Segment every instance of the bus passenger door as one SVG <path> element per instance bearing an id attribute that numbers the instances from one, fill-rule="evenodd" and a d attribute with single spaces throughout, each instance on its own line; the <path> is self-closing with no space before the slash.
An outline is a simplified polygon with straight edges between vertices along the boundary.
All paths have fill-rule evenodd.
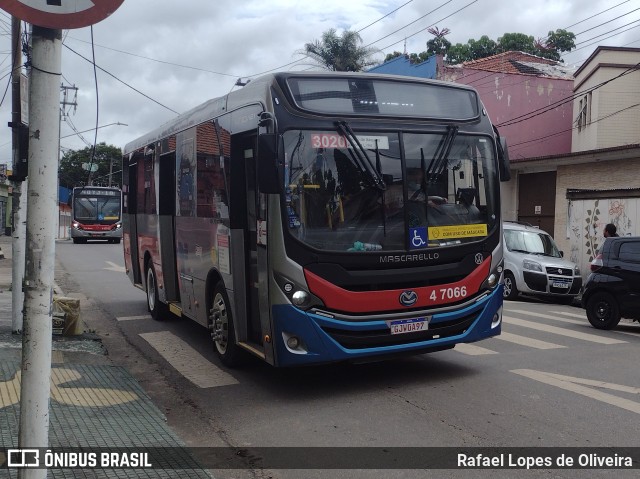
<path id="1" fill-rule="evenodd" d="M 242 252 L 235 248 L 233 255 L 239 260 L 235 263 L 240 266 L 242 259 L 245 267 L 234 268 L 234 288 L 236 292 L 236 312 L 241 316 L 235 319 L 238 326 L 236 333 L 239 341 L 257 349 L 262 355 L 264 351 L 263 336 L 270 333 L 270 321 L 268 303 L 268 296 L 266 235 L 258 235 L 258 223 L 263 220 L 264 213 L 260 207 L 260 196 L 256 182 L 256 131 L 232 136 L 232 160 L 231 173 L 235 191 L 236 205 L 231 205 L 236 214 L 243 208 L 235 208 L 242 202 L 246 207 L 242 213 L 243 218 L 237 218 L 242 226 L 244 241 Z"/>
<path id="2" fill-rule="evenodd" d="M 138 177 L 138 163 L 142 161 L 142 155 L 138 154 L 134 154 L 130 159 L 126 172 L 128 175 L 126 197 L 124 200 L 126 204 L 126 220 L 129 224 L 124 224 L 124 231 L 129 233 L 129 242 L 125 242 L 125 250 L 129 249 L 128 261 L 131 263 L 126 266 L 131 267 L 132 279 L 134 284 L 142 285 L 142 278 L 139 261 L 139 247 L 137 221 L 138 207 L 137 203 Z"/>

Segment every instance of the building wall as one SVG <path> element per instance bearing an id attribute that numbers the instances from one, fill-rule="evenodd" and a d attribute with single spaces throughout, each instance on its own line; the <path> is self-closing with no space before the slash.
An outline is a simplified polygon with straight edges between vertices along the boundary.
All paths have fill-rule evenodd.
<path id="1" fill-rule="evenodd" d="M 452 68 L 446 70 L 444 80 L 466 84 L 476 88 L 492 122 L 497 125 L 520 116 L 528 112 L 532 112 L 564 100 L 572 94 L 572 81 L 568 80 L 534 76 L 498 73 L 462 68 L 452 74 Z M 572 106 L 569 102 L 558 106 L 549 111 L 522 122 L 507 126 L 499 126 L 500 134 L 507 139 L 511 161 L 525 158 L 561 154 L 571 152 L 571 142 Z"/>
<path id="2" fill-rule="evenodd" d="M 559 166 L 557 170 L 556 197 L 556 217 L 554 233 L 554 239 L 567 258 L 575 262 L 580 266 L 583 277 L 588 275 L 590 261 L 594 258 L 594 253 L 602 242 L 604 226 L 608 223 L 615 223 L 620 235 L 640 235 L 640 198 L 619 198 L 613 197 L 597 200 L 566 200 L 567 189 L 595 189 L 600 190 L 615 189 L 638 188 L 640 175 L 640 158 L 631 160 L 623 160 L 600 162 L 567 166 Z"/>
<path id="3" fill-rule="evenodd" d="M 640 71 L 636 70 L 618 78 L 617 77 L 640 62 L 640 49 L 626 49 L 622 51 L 616 50 L 597 50 L 592 58 L 576 73 L 575 86 L 576 99 L 573 106 L 574 127 L 572 134 L 573 152 L 612 147 L 638 142 L 640 138 Z M 581 104 L 587 98 L 587 123 L 579 129 L 578 122 Z M 587 91 L 610 80 L 610 82 L 597 88 L 590 93 Z"/>

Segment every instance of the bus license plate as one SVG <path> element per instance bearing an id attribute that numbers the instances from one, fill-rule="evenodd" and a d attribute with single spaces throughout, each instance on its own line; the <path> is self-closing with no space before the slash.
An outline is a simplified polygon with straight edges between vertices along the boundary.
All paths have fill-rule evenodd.
<path id="1" fill-rule="evenodd" d="M 430 318 L 425 317 L 416 318 L 399 320 L 388 321 L 387 323 L 390 329 L 391 335 L 410 333 L 424 331 L 428 330 L 428 326 Z"/>

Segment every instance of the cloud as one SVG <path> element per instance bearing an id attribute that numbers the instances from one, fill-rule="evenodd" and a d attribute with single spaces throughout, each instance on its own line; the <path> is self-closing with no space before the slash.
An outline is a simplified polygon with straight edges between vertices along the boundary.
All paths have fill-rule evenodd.
<path id="1" fill-rule="evenodd" d="M 302 58 L 298 53 L 306 43 L 318 39 L 328 28 L 360 30 L 364 45 L 382 49 L 377 59 L 395 50 L 403 50 L 406 41 L 408 52 L 422 52 L 431 36 L 425 29 L 431 25 L 452 30 L 447 38 L 454 44 L 487 35 L 494 40 L 508 32 L 519 32 L 539 38 L 545 37 L 549 31 L 567 27 L 613 7 L 609 10 L 569 29 L 575 33 L 594 28 L 580 36 L 579 42 L 640 18 L 632 0 L 616 7 L 621 1 L 542 0 L 535 3 L 494 0 L 389 1 L 373 0 L 324 0 L 320 2 L 285 0 L 239 2 L 235 0 L 160 2 L 156 0 L 128 0 L 107 19 L 93 27 L 96 63 L 108 73 L 97 70 L 99 107 L 96 109 L 96 89 L 92 64 L 78 55 L 92 59 L 91 30 L 86 28 L 64 32 L 63 62 L 63 84 L 78 86 L 78 106 L 69 116 L 79 131 L 86 130 L 99 126 L 120 122 L 129 126 L 114 125 L 98 129 L 97 141 L 121 146 L 176 116 L 171 110 L 183 112 L 213 97 L 224 95 L 232 89 L 237 78 L 245 78 L 273 69 L 306 69 L 308 61 L 282 67 Z M 4 33 L 0 38 L 0 78 L 10 70 L 10 18 L 0 10 L 0 26 Z M 640 28 L 602 41 L 606 45 L 640 47 Z M 10 128 L 0 128 L 0 163 L 11 163 Z M 584 62 L 598 43 L 566 56 L 567 63 Z M 62 145 L 75 150 L 86 145 L 77 136 L 62 139 Z M 0 108 L 4 124 L 11 118 L 10 91 Z M 70 135 L 74 131 L 63 121 L 61 136 Z M 94 132 L 83 133 L 86 141 L 93 142 Z M 622 18 L 605 25 L 598 25 L 617 16 Z M 424 15 L 439 7 L 433 14 Z"/>

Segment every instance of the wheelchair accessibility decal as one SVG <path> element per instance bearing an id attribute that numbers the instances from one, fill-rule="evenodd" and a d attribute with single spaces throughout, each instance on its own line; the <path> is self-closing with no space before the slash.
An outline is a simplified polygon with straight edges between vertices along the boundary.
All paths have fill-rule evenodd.
<path id="1" fill-rule="evenodd" d="M 410 231 L 410 249 L 426 248 L 427 244 L 427 237 L 428 239 L 427 227 L 419 227 L 415 228 L 410 228 L 409 233 Z"/>

